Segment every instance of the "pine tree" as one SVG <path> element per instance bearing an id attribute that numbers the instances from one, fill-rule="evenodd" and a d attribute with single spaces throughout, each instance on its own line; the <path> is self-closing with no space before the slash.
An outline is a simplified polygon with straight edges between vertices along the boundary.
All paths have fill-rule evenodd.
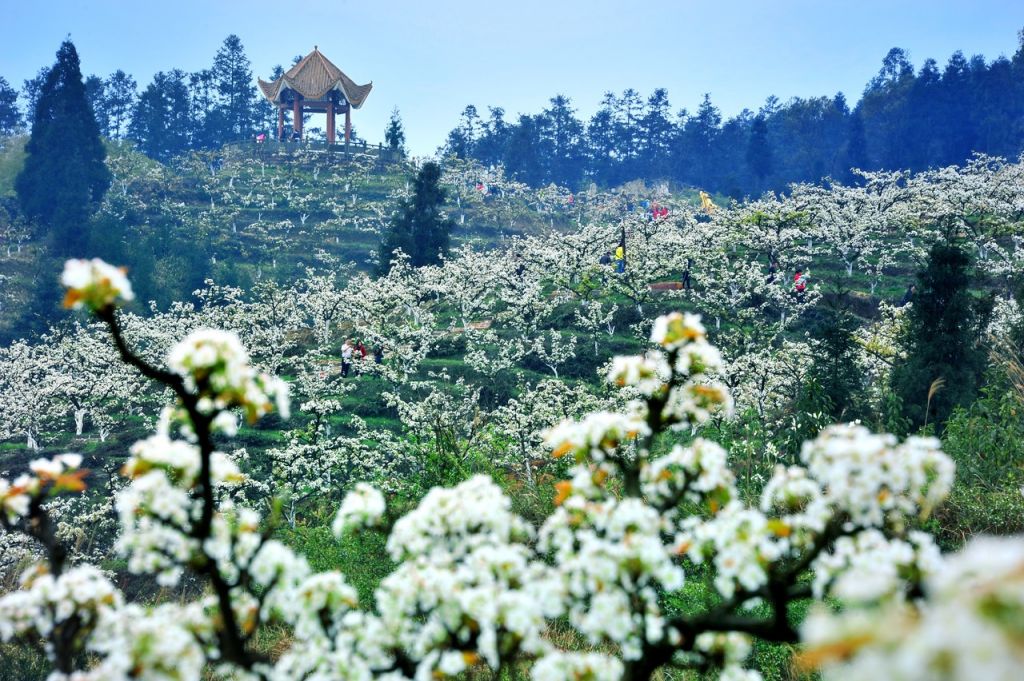
<path id="1" fill-rule="evenodd" d="M 41 67 L 34 78 L 23 80 L 22 95 L 27 101 L 27 114 L 30 118 L 36 109 L 43 85 L 46 81 L 49 70 L 47 67 Z"/>
<path id="2" fill-rule="evenodd" d="M 539 125 L 536 118 L 526 115 L 521 115 L 510 136 L 503 162 L 510 175 L 519 181 L 535 187 L 542 185 L 543 171 L 540 152 Z"/>
<path id="3" fill-rule="evenodd" d="M 469 158 L 473 157 L 480 126 L 478 113 L 475 105 L 467 105 L 463 111 L 459 125 L 449 133 L 444 148 L 444 153 L 454 155 L 460 158 Z"/>
<path id="4" fill-rule="evenodd" d="M 405 151 L 404 145 L 406 140 L 404 130 L 399 111 L 396 106 L 392 111 L 385 134 L 385 141 L 391 151 L 404 155 Z"/>
<path id="5" fill-rule="evenodd" d="M 220 130 L 219 143 L 248 138 L 253 132 L 256 125 L 257 111 L 251 66 L 240 40 L 237 35 L 228 35 L 215 57 L 212 72 L 220 102 L 218 107 Z"/>
<path id="6" fill-rule="evenodd" d="M 448 252 L 452 222 L 442 216 L 441 211 L 445 201 L 446 193 L 440 185 L 441 169 L 438 164 L 430 162 L 423 165 L 415 180 L 413 195 L 402 203 L 380 248 L 380 273 L 389 271 L 394 249 L 400 249 L 410 257 L 410 263 L 414 266 L 440 263 L 440 257 Z"/>
<path id="7" fill-rule="evenodd" d="M 106 81 L 106 88 L 104 101 L 108 122 L 108 136 L 115 139 L 123 139 L 127 133 L 131 112 L 137 97 L 137 84 L 133 77 L 118 69 Z"/>
<path id="8" fill-rule="evenodd" d="M 0 137 L 14 135 L 21 127 L 21 115 L 17 105 L 18 92 L 2 77 L 0 77 Z"/>
<path id="9" fill-rule="evenodd" d="M 756 179 L 758 188 L 763 188 L 765 180 L 772 171 L 773 167 L 773 154 L 768 137 L 768 128 L 764 115 L 758 115 L 752 123 L 746 157 L 747 163 L 750 171 Z"/>
<path id="10" fill-rule="evenodd" d="M 709 93 L 705 93 L 695 115 L 688 119 L 682 132 L 683 139 L 692 155 L 690 162 L 691 179 L 697 186 L 710 187 L 714 186 L 712 172 L 714 165 L 714 156 L 715 144 L 720 133 L 721 115 L 719 109 L 712 104 Z"/>
<path id="11" fill-rule="evenodd" d="M 537 118 L 540 161 L 544 171 L 543 182 L 552 182 L 565 186 L 576 187 L 583 173 L 583 125 L 575 116 L 575 111 L 571 105 L 571 100 L 562 95 L 557 95 L 550 99 L 551 106 L 543 111 Z"/>
<path id="12" fill-rule="evenodd" d="M 647 100 L 644 114 L 639 124 L 641 145 L 640 156 L 641 166 L 649 178 L 660 178 L 667 176 L 669 169 L 669 155 L 674 129 L 671 119 L 671 107 L 666 88 L 656 88 Z"/>
<path id="13" fill-rule="evenodd" d="M 65 41 L 57 53 L 57 62 L 47 75 L 34 112 L 32 135 L 26 147 L 27 156 L 23 170 L 16 179 L 15 187 L 23 213 L 48 227 L 52 242 L 58 254 L 84 255 L 82 251 L 88 242 L 89 217 L 110 185 L 111 175 L 105 164 L 105 151 L 100 138 L 100 132 L 87 99 L 76 50 L 70 41 Z"/>
<path id="14" fill-rule="evenodd" d="M 92 111 L 101 135 L 106 137 L 108 134 L 109 122 L 105 105 L 105 83 L 101 77 L 94 75 L 89 75 L 84 82 L 86 97 Z"/>
<path id="15" fill-rule="evenodd" d="M 928 423 L 940 429 L 956 406 L 969 404 L 976 394 L 985 366 L 986 354 L 981 341 L 988 314 L 991 310 L 991 300 L 974 301 L 970 291 L 972 270 L 970 257 L 957 243 L 939 242 L 931 248 L 925 270 L 918 274 L 918 289 L 909 312 L 907 335 L 904 340 L 907 350 L 906 359 L 894 367 L 891 380 L 893 390 L 902 400 L 904 417 L 916 428 Z"/>
<path id="16" fill-rule="evenodd" d="M 140 95 L 133 114 L 128 134 L 129 138 L 136 141 L 141 151 L 152 158 L 165 161 L 187 150 L 190 142 L 190 102 L 184 73 L 179 70 L 160 72 L 154 75 L 153 81 Z"/>
<path id="17" fill-rule="evenodd" d="M 506 152 L 512 128 L 504 119 L 505 111 L 500 107 L 489 107 L 490 117 L 483 126 L 483 131 L 476 145 L 476 156 L 485 165 L 493 165 L 501 162 Z"/>
<path id="18" fill-rule="evenodd" d="M 842 174 L 846 181 L 850 182 L 856 179 L 851 170 L 855 168 L 865 170 L 869 169 L 869 164 L 866 135 L 862 111 L 859 106 L 852 113 L 850 117 Z"/>

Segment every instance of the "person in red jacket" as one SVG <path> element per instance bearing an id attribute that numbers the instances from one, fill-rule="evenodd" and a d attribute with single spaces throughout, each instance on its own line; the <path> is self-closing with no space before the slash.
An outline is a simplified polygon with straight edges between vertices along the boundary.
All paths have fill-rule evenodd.
<path id="1" fill-rule="evenodd" d="M 798 297 L 802 299 L 807 287 L 807 275 L 802 270 L 798 269 L 795 273 L 794 278 L 794 290 Z"/>

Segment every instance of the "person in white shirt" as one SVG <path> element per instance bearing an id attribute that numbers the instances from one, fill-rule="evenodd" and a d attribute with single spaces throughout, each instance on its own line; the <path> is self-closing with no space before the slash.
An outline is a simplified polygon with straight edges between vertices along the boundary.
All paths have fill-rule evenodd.
<path id="1" fill-rule="evenodd" d="M 342 360 L 341 369 L 342 377 L 347 378 L 351 368 L 354 349 L 350 339 L 346 339 L 343 344 L 341 351 L 341 356 Z"/>

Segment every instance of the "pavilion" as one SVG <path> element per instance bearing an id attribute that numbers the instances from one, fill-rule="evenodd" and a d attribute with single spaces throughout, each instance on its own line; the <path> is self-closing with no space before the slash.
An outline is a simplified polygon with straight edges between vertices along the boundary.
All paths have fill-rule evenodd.
<path id="1" fill-rule="evenodd" d="M 301 139 L 303 112 L 325 113 L 327 117 L 327 143 L 335 143 L 335 114 L 345 113 L 344 141 L 348 144 L 351 134 L 351 108 L 359 109 L 372 89 L 372 82 L 365 85 L 357 85 L 316 48 L 279 78 L 271 83 L 259 79 L 258 84 L 265 97 L 278 107 L 278 140 L 284 139 L 284 113 L 287 108 L 293 109 L 293 131 Z"/>

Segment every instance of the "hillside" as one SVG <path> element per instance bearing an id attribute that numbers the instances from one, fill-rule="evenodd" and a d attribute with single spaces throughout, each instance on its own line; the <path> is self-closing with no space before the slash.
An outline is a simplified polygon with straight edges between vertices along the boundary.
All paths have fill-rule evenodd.
<path id="1" fill-rule="evenodd" d="M 349 157 L 314 149 L 245 145 L 228 147 L 219 152 L 197 153 L 165 165 L 134 152 L 128 144 L 109 142 L 108 163 L 115 179 L 96 217 L 91 255 L 126 264 L 132 271 L 142 301 L 154 300 L 161 307 L 186 298 L 207 279 L 248 288 L 258 281 L 290 282 L 302 275 L 307 267 L 330 268 L 345 274 L 374 268 L 380 238 L 400 200 L 407 196 L 415 166 L 409 162 L 386 162 L 356 146 Z M 449 213 L 456 224 L 452 242 L 490 247 L 509 237 L 572 228 L 582 217 L 582 211 L 558 205 L 564 194 L 527 191 L 525 186 L 465 163 L 451 162 L 446 168 Z M 0 337 L 10 338 L 41 326 L 29 319 L 33 301 L 38 302 L 43 271 L 52 271 L 56 264 L 45 260 L 44 235 L 18 219 L 13 197 L 13 181 L 23 160 L 23 138 L 15 138 L 0 148 L 0 195 L 7 203 L 0 207 L 0 242 L 9 255 L 0 262 L 0 276 L 6 284 L 0 320 Z M 56 296 L 55 286 L 38 314 L 44 314 Z M 475 188 L 486 180 L 488 192 Z"/>
<path id="2" fill-rule="evenodd" d="M 537 571 L 589 569 L 593 561 L 553 564 L 541 537 L 586 530 L 587 515 L 626 509 L 624 517 L 596 521 L 625 533 L 603 573 L 646 574 L 648 555 L 659 561 L 658 580 L 621 602 L 642 604 L 638 617 L 700 628 L 703 614 L 754 617 L 760 630 L 804 619 L 811 604 L 809 584 L 827 569 L 811 564 L 818 550 L 846 550 L 795 495 L 811 481 L 840 529 L 867 503 L 865 536 L 924 543 L 928 552 L 959 549 L 969 534 L 1020 532 L 1021 398 L 1017 356 L 986 353 L 1020 337 L 1021 165 L 990 159 L 922 174 L 867 174 L 859 185 L 793 186 L 789 194 L 699 210 L 692 194 L 633 182 L 610 191 L 530 190 L 501 172 L 448 161 L 443 179 L 457 228 L 455 248 L 441 264 L 415 268 L 399 259 L 385 276 L 369 276 L 379 234 L 406 189 L 413 167 L 381 165 L 371 156 L 329 160 L 310 150 L 287 157 L 258 157 L 251 146 L 163 165 L 116 147 L 109 157 L 115 180 L 94 226 L 97 251 L 115 263 L 128 262 L 137 299 L 114 311 L 126 288 L 117 269 L 80 262 L 90 279 L 72 292 L 96 311 L 65 311 L 46 335 L 0 346 L 0 467 L 3 475 L 48 469 L 36 457 L 81 453 L 53 464 L 86 468 L 88 492 L 54 508 L 58 531 L 73 540 L 75 556 L 117 575 L 132 596 L 167 607 L 196 595 L 196 581 L 139 567 L 136 549 L 117 550 L 117 536 L 148 546 L 145 532 L 177 532 L 193 511 L 145 528 L 138 519 L 168 503 L 218 505 L 216 525 L 252 538 L 247 518 L 269 508 L 266 535 L 255 541 L 299 568 L 342 571 L 365 615 L 411 564 L 402 553 L 412 542 L 345 534 L 326 529 L 338 508 L 376 508 L 375 484 L 393 507 L 447 542 L 449 517 L 475 528 L 499 514 L 498 526 L 523 528 L 519 552 Z M 785 598 L 749 609 L 729 554 L 686 551 L 691 521 L 713 529 L 734 519 L 741 550 L 790 551 L 771 577 L 785 586 Z M 26 226 L 8 218 L 12 249 L 3 262 L 13 303 L 31 311 L 61 270 Z M 914 336 L 918 305 L 892 306 L 911 276 L 934 263 L 933 243 L 948 244 L 966 267 L 936 278 L 920 308 L 940 316 L 956 282 L 950 318 Z M 927 365 L 901 389 L 892 378 L 921 342 L 971 356 L 943 388 Z M 749 661 L 767 680 L 786 681 L 798 633 L 789 626 L 756 643 Z M 549 624 L 538 616 L 534 635 L 576 652 L 588 645 L 560 616 Z M 256 655 L 303 643 L 287 629 L 265 627 L 247 650 Z M 224 478 L 211 503 L 195 483 L 202 450 Z M 9 581 L 29 557 L 22 545 L 3 546 L 0 574 Z M 30 653 L 12 665 L 16 679 L 42 679 L 40 659 Z M 870 433 L 942 433 L 943 439 L 899 439 Z M 531 659 L 514 659 L 509 679 L 524 679 Z M 876 486 L 848 501 L 841 494 L 864 481 Z M 602 256 L 625 240 L 625 258 L 616 264 Z M 53 483 L 80 489 L 75 472 Z M 769 572 L 747 572 L 742 580 L 767 580 Z M 540 582 L 532 576 L 512 580 L 526 589 Z M 761 501 L 779 493 L 781 512 Z M 607 583 L 627 593 L 631 578 Z M 407 594 L 425 593 L 422 579 Z M 895 493 L 907 502 L 887 508 Z"/>

